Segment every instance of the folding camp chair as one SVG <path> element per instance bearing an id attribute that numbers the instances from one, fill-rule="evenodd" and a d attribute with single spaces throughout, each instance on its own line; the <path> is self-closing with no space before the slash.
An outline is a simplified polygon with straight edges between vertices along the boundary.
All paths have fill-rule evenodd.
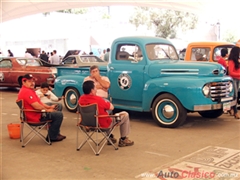
<path id="1" fill-rule="evenodd" d="M 44 113 L 44 112 L 37 110 L 24 109 L 24 101 L 22 100 L 17 100 L 16 102 L 18 106 L 20 109 L 20 114 L 21 128 L 20 133 L 21 131 L 21 136 L 20 140 L 22 143 L 22 147 L 24 147 L 36 136 L 37 136 L 43 140 L 43 141 L 49 145 L 51 145 L 51 141 L 50 140 L 48 130 L 49 132 L 49 123 L 52 121 L 50 120 L 36 122 L 30 121 L 26 118 L 25 112 L 29 112 Z M 45 136 L 41 133 L 41 129 L 42 131 L 45 127 L 47 130 L 47 139 L 49 140 L 46 140 Z M 30 133 L 29 131 L 25 137 L 24 135 L 24 126 L 28 127 L 30 131 Z M 26 142 L 23 141 L 27 140 L 26 141 Z"/>
<path id="2" fill-rule="evenodd" d="M 98 113 L 97 104 L 89 104 L 91 105 L 79 106 L 78 111 L 79 109 L 79 116 L 77 124 L 77 151 L 79 151 L 87 142 L 91 148 L 95 154 L 95 155 L 99 155 L 101 151 L 107 142 L 111 142 L 109 143 L 116 149 L 114 150 L 118 150 L 118 149 L 111 140 L 110 136 L 113 131 L 114 131 L 115 127 L 119 124 L 120 120 L 120 119 L 119 115 L 98 115 Z M 113 124 L 110 128 L 103 128 L 99 126 L 98 119 L 100 117 L 108 117 L 112 118 L 114 123 Z M 85 139 L 84 139 L 79 146 L 79 142 L 78 138 L 79 130 L 84 134 Z M 93 136 L 95 133 L 95 139 Z M 102 138 L 99 138 L 99 134 L 100 136 Z"/>

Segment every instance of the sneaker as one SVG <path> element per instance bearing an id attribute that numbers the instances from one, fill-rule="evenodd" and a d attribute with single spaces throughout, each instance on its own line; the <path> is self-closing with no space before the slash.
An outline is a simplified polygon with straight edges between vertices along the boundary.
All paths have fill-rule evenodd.
<path id="1" fill-rule="evenodd" d="M 114 145 L 117 141 L 118 140 L 113 137 L 111 138 L 112 137 L 108 138 L 111 140 Z M 112 145 L 108 140 L 107 145 Z"/>
<path id="2" fill-rule="evenodd" d="M 129 140 L 127 136 L 124 141 L 123 139 L 122 141 L 121 137 L 119 140 L 119 144 L 118 145 L 119 147 L 132 146 L 134 143 L 134 141 Z"/>

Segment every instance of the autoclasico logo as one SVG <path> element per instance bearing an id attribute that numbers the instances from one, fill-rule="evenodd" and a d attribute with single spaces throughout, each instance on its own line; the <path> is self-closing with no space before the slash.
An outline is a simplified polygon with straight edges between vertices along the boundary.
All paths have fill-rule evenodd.
<path id="1" fill-rule="evenodd" d="M 182 178 L 212 178 L 216 175 L 215 174 L 214 172 L 209 172 L 201 171 L 203 172 L 195 171 L 187 171 L 185 170 L 180 173 L 172 171 L 173 172 L 166 172 L 160 171 L 157 176 L 157 177 L 170 178 L 178 178 L 180 176 Z"/>
<path id="2" fill-rule="evenodd" d="M 181 179 L 186 178 L 203 178 L 207 179 L 214 178 L 216 174 L 214 172 L 200 171 L 202 172 L 198 171 L 185 171 L 187 170 L 180 172 L 173 171 L 169 172 L 164 172 L 161 170 L 158 174 L 148 173 L 143 173 L 142 172 L 141 177 L 149 177 L 166 178 L 172 178 L 176 179 L 181 178 Z"/>
<path id="3" fill-rule="evenodd" d="M 143 173 L 139 176 L 146 178 L 146 177 L 153 178 L 166 179 L 166 178 L 169 179 L 191 179 L 210 179 L 214 178 L 216 176 L 220 178 L 234 178 L 239 177 L 239 173 L 234 173 L 220 172 L 216 172 L 198 171 L 187 171 L 175 172 L 177 171 L 163 172 L 162 170 L 158 173 Z"/>

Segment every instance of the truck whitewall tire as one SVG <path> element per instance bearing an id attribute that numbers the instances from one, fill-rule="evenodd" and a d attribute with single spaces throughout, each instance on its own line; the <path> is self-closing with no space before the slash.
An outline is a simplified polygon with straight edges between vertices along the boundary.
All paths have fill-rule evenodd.
<path id="1" fill-rule="evenodd" d="M 187 111 L 175 96 L 172 95 L 167 93 L 168 94 L 163 94 L 157 97 L 154 101 L 152 108 L 152 115 L 156 123 L 161 127 L 173 128 L 177 127 L 181 125 L 185 122 L 187 115 Z"/>
<path id="2" fill-rule="evenodd" d="M 78 100 L 80 96 L 80 94 L 76 88 L 67 88 L 64 93 L 64 101 L 65 107 L 66 107 L 68 111 L 72 112 L 76 112 L 78 107 Z"/>

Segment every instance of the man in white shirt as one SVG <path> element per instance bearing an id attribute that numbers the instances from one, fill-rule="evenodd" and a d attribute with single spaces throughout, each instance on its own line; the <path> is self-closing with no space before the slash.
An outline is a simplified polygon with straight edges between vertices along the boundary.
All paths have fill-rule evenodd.
<path id="1" fill-rule="evenodd" d="M 96 88 L 97 88 L 97 92 L 96 95 L 102 97 L 106 99 L 108 98 L 108 90 L 110 86 L 110 82 L 109 78 L 105 76 L 101 76 L 100 74 L 99 67 L 96 65 L 94 65 L 90 67 L 90 76 L 85 77 L 84 82 L 89 80 L 93 81 Z"/>
<path id="2" fill-rule="evenodd" d="M 58 55 L 57 56 L 57 51 L 55 50 L 53 50 L 53 56 L 49 57 L 49 60 L 50 64 L 60 64 L 60 59 Z"/>
<path id="3" fill-rule="evenodd" d="M 106 52 L 105 48 L 100 56 L 100 59 L 104 60 L 104 56 Z"/>

